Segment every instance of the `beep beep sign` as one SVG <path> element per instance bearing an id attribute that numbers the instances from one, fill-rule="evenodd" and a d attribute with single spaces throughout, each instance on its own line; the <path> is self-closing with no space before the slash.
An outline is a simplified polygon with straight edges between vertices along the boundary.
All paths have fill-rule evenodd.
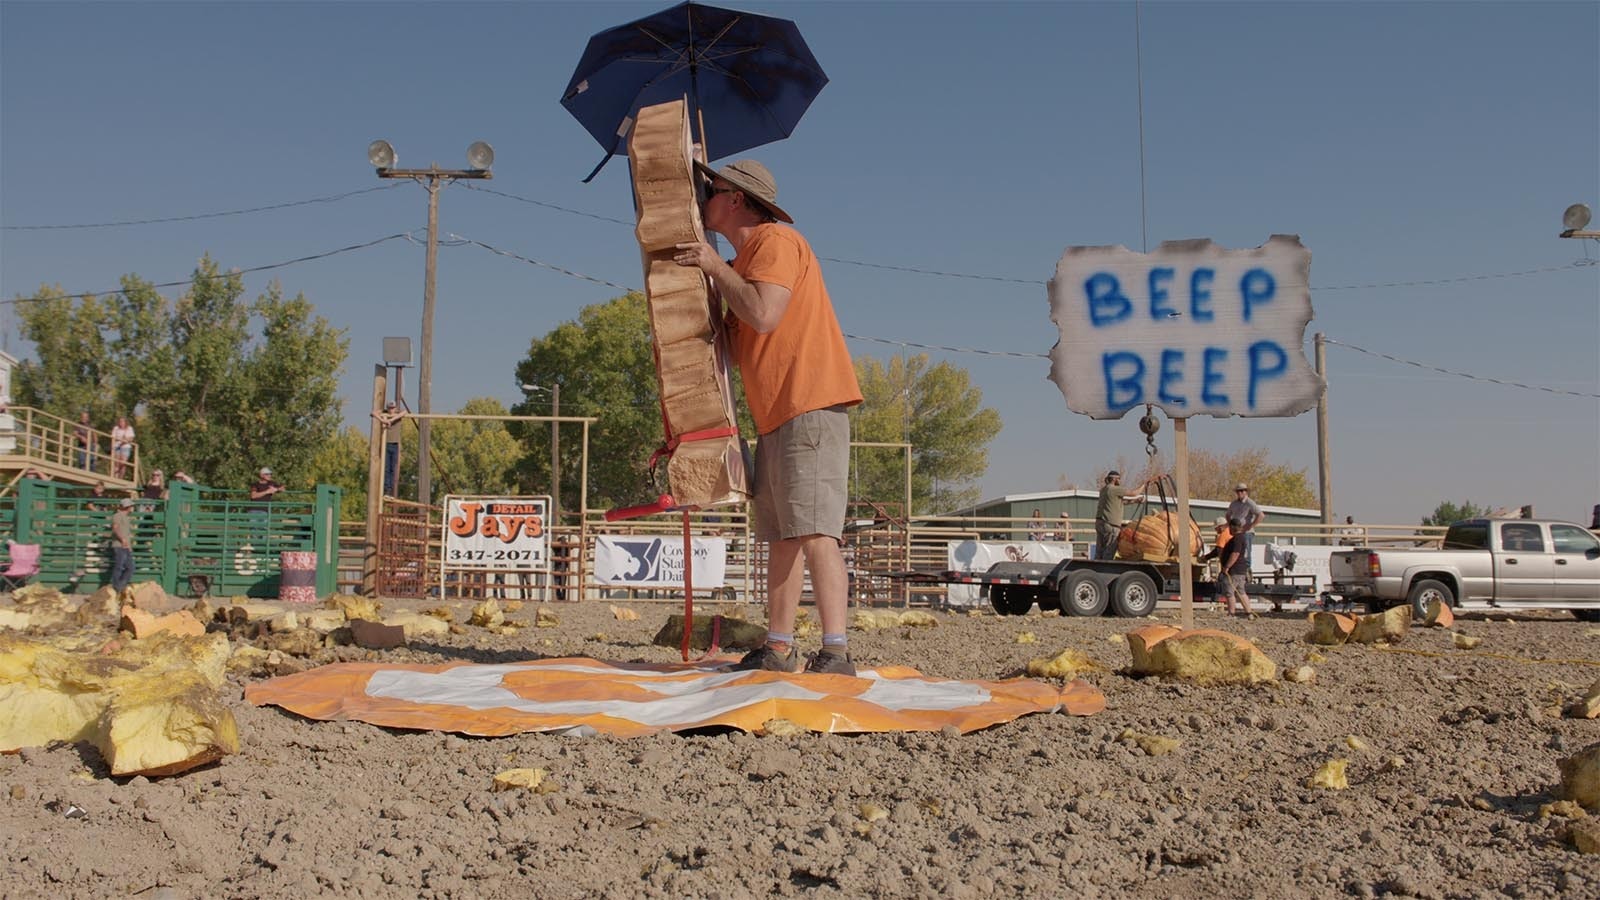
<path id="1" fill-rule="evenodd" d="M 1148 403 L 1161 408 L 1169 417 L 1214 416 L 1289 417 L 1314 407 L 1325 386 L 1303 353 L 1304 331 L 1312 316 L 1309 288 L 1310 251 L 1295 236 L 1275 235 L 1258 249 L 1227 250 L 1207 239 L 1164 242 L 1154 253 L 1136 253 L 1124 247 L 1070 247 L 1062 256 L 1049 286 L 1051 315 L 1061 334 L 1051 353 L 1051 379 L 1063 391 L 1069 409 L 1097 419 L 1114 419 Z"/>

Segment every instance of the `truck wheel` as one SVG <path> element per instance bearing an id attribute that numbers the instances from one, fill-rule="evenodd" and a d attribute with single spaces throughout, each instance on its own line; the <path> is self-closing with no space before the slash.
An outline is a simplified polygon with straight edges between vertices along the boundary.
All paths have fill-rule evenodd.
<path id="1" fill-rule="evenodd" d="M 1574 616 L 1580 621 L 1589 622 L 1600 622 L 1600 609 L 1578 609 L 1572 611 Z"/>
<path id="2" fill-rule="evenodd" d="M 1093 617 L 1102 615 L 1107 608 L 1109 601 L 1108 592 L 1106 586 L 1093 571 L 1086 570 L 1070 573 L 1061 594 L 1061 607 L 1063 612 L 1076 616 Z"/>
<path id="3" fill-rule="evenodd" d="M 1129 572 L 1119 577 L 1113 582 L 1111 602 L 1116 615 L 1123 617 L 1142 617 L 1150 615 L 1156 607 L 1157 595 L 1154 582 L 1148 575 L 1138 572 Z"/>
<path id="4" fill-rule="evenodd" d="M 1455 600 L 1454 594 L 1446 584 L 1436 580 L 1426 579 L 1414 583 L 1407 598 L 1412 609 L 1414 621 L 1423 621 L 1426 617 L 1429 605 L 1436 599 L 1446 606 L 1454 606 Z"/>
<path id="5" fill-rule="evenodd" d="M 1028 589 L 1013 585 L 990 585 L 989 592 L 991 605 L 997 614 L 1004 616 L 1024 616 L 1031 608 L 1033 601 L 1033 595 Z"/>

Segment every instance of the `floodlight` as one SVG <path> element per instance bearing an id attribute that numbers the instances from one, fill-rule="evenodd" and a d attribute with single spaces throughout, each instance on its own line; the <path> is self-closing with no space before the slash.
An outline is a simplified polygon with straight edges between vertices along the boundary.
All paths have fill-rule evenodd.
<path id="1" fill-rule="evenodd" d="M 410 366 L 412 361 L 411 339 L 407 337 L 383 337 L 382 342 L 383 360 L 386 366 Z"/>
<path id="2" fill-rule="evenodd" d="M 1569 231 L 1583 229 L 1588 225 L 1591 219 L 1591 211 L 1587 205 L 1580 203 L 1570 206 L 1564 211 L 1563 222 L 1564 229 Z"/>
<path id="3" fill-rule="evenodd" d="M 490 144 L 484 141 L 475 141 L 467 148 L 467 159 L 470 167 L 475 170 L 487 170 L 492 167 L 494 159 L 494 151 Z"/>
<path id="4" fill-rule="evenodd" d="M 395 167 L 397 163 L 397 155 L 392 145 L 385 140 L 379 139 L 369 144 L 368 153 L 369 162 L 377 169 L 387 169 Z"/>

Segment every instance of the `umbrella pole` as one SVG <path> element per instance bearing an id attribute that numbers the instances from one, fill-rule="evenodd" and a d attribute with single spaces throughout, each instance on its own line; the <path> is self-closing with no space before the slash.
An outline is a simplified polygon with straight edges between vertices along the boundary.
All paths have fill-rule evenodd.
<path id="1" fill-rule="evenodd" d="M 708 145 L 706 140 L 703 110 L 696 103 L 696 110 L 697 122 L 699 129 L 699 142 L 703 163 L 709 166 L 710 158 Z"/>

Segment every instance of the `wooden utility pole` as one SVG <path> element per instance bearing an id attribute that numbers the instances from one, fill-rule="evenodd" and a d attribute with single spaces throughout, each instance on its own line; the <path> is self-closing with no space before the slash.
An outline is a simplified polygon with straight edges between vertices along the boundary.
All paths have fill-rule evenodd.
<path id="1" fill-rule="evenodd" d="M 1325 363 L 1325 339 L 1323 333 L 1319 332 L 1314 335 L 1314 360 L 1316 372 L 1323 382 L 1323 388 L 1318 399 L 1316 418 L 1318 450 L 1319 492 L 1321 511 L 1321 520 L 1324 525 L 1331 525 L 1335 519 L 1331 498 L 1331 474 L 1329 458 L 1328 415 L 1326 370 Z"/>
<path id="2" fill-rule="evenodd" d="M 1178 497 L 1178 576 L 1180 587 L 1180 628 L 1191 630 L 1194 626 L 1194 595 L 1191 577 L 1192 562 L 1190 549 L 1192 545 L 1191 527 L 1187 418 L 1175 418 L 1175 478 Z"/>
<path id="3" fill-rule="evenodd" d="M 383 418 L 387 389 L 387 367 L 380 364 L 375 366 L 370 426 L 366 521 L 363 549 L 363 568 L 362 591 L 365 596 L 376 596 L 381 505 L 383 489 L 383 456 L 388 422 Z"/>

